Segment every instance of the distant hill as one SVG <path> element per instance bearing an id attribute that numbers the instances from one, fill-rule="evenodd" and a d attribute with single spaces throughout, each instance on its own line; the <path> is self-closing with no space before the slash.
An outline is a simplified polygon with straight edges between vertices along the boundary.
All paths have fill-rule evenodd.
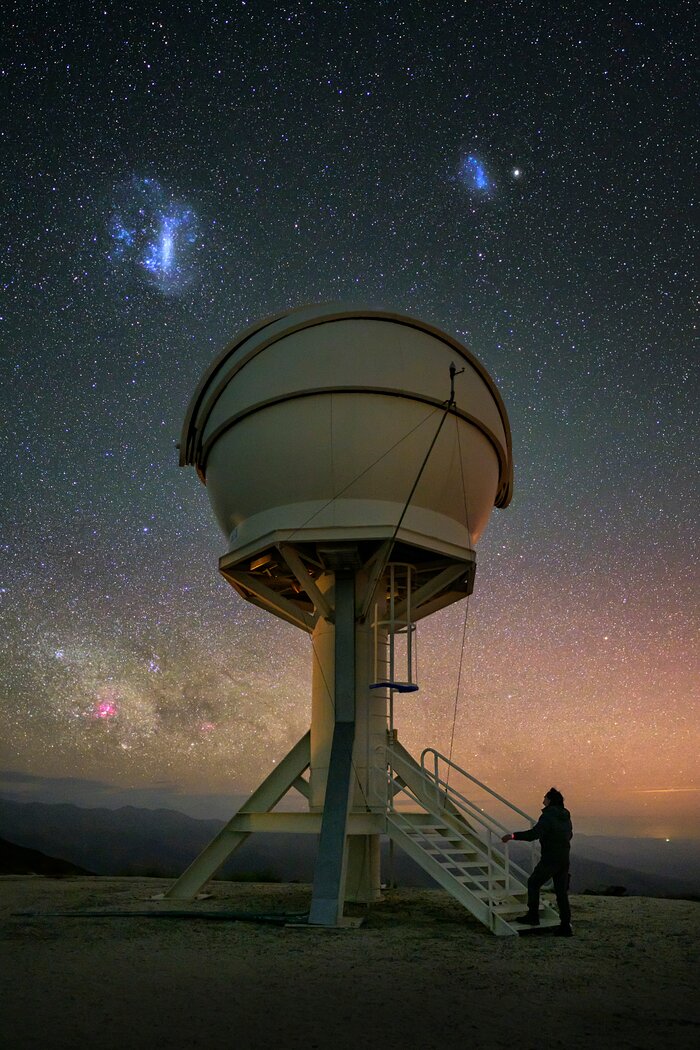
<path id="1" fill-rule="evenodd" d="M 0 798 L 0 833 L 20 845 L 65 857 L 73 863 L 101 875 L 150 876 L 175 876 L 182 872 L 222 827 L 224 822 L 216 820 L 198 820 L 169 809 L 148 810 L 128 806 L 117 809 L 85 808 L 69 804 L 21 803 Z M 312 874 L 316 848 L 315 836 L 282 835 L 253 835 L 224 867 L 221 874 L 227 877 L 253 873 L 283 881 L 308 881 Z"/>
<path id="2" fill-rule="evenodd" d="M 624 866 L 624 853 L 618 864 L 605 862 L 587 855 L 587 844 L 584 836 L 577 836 L 571 858 L 571 892 L 600 891 L 613 886 L 624 887 L 628 895 L 653 896 L 682 896 L 700 893 L 700 877 L 680 877 L 670 874 L 666 866 L 660 863 L 657 872 L 643 872 L 628 866 Z M 514 850 L 511 846 L 511 856 L 527 870 L 527 850 Z"/>
<path id="3" fill-rule="evenodd" d="M 200 821 L 171 810 L 148 810 L 127 806 L 116 810 L 79 807 L 71 804 L 21 803 L 0 799 L 0 834 L 19 845 L 63 856 L 73 863 L 103 875 L 170 875 L 183 870 L 222 826 L 222 821 Z"/>
<path id="4" fill-rule="evenodd" d="M 26 848 L 0 838 L 0 874 L 6 875 L 10 874 L 17 875 L 35 874 L 50 877 L 62 877 L 72 875 L 91 875 L 95 873 L 62 859 L 47 855 L 37 850 Z"/>
<path id="5" fill-rule="evenodd" d="M 117 809 L 90 809 L 68 804 L 24 803 L 0 798 L 0 834 L 23 848 L 66 859 L 67 864 L 102 875 L 153 876 L 173 877 L 180 874 L 223 826 L 223 821 L 195 819 L 170 809 L 149 810 L 128 806 Z M 700 893 L 700 843 L 665 844 L 663 840 L 621 839 L 576 835 L 572 857 L 572 891 L 579 892 L 623 885 L 628 893 L 649 896 L 680 896 Z M 312 878 L 317 846 L 317 836 L 281 834 L 252 835 L 223 867 L 221 877 L 308 882 Z M 394 852 L 394 878 L 403 886 L 432 886 L 432 880 L 412 861 L 397 848 Z M 513 859 L 527 869 L 530 847 L 514 844 L 511 848 Z M 391 879 L 386 843 L 383 850 L 383 879 Z"/>

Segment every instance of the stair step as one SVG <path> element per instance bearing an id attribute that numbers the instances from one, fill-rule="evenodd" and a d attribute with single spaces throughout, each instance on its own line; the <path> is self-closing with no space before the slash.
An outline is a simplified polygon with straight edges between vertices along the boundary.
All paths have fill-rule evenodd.
<path id="1" fill-rule="evenodd" d="M 526 924 L 520 924 L 504 916 L 504 921 L 508 923 L 519 933 L 525 933 L 534 930 L 539 930 L 548 928 L 552 928 L 560 926 L 559 916 L 551 918 L 541 918 L 539 926 L 534 927 Z"/>
<path id="2" fill-rule="evenodd" d="M 467 841 L 460 836 L 456 835 L 427 834 L 421 831 L 413 830 L 409 833 L 412 838 L 433 842 L 458 844 Z"/>
<path id="3" fill-rule="evenodd" d="M 446 848 L 432 847 L 424 848 L 424 852 L 431 856 L 437 857 L 450 858 L 451 863 L 455 863 L 455 860 L 451 858 L 463 858 L 463 863 L 477 865 L 478 861 L 475 855 L 466 850 L 453 848 L 454 849 Z"/>
<path id="4" fill-rule="evenodd" d="M 474 837 L 446 827 L 430 827 L 418 826 L 411 824 L 406 829 L 407 833 L 413 836 L 417 836 L 456 842 L 471 841 Z"/>
<path id="5" fill-rule="evenodd" d="M 494 896 L 501 894 L 502 897 L 513 898 L 519 896 L 518 891 L 509 891 L 505 893 L 505 887 L 494 884 Z M 472 892 L 479 898 L 486 901 L 489 897 L 488 889 L 486 889 L 482 886 Z M 525 895 L 527 891 L 523 890 L 521 895 Z"/>
<path id="6" fill-rule="evenodd" d="M 464 815 L 459 798 L 454 802 L 446 788 L 437 795 L 431 773 L 423 769 L 397 745 L 395 750 L 394 785 L 396 793 L 405 792 L 402 797 L 412 808 L 391 812 L 388 828 L 396 841 L 448 891 L 496 934 L 501 936 L 521 934 L 530 930 L 528 926 L 514 921 L 527 910 L 527 873 L 511 863 L 500 847 L 500 836 L 486 812 Z M 540 927 L 559 925 L 558 915 L 547 905 L 540 914 Z M 439 761 L 451 768 L 450 760 L 438 755 Z"/>
<path id="7" fill-rule="evenodd" d="M 412 835 L 413 840 L 427 847 L 435 847 L 444 851 L 451 850 L 461 852 L 465 852 L 476 855 L 477 853 L 473 845 L 457 838 L 452 839 L 442 838 L 432 836 Z"/>
<path id="8" fill-rule="evenodd" d="M 431 824 L 413 823 L 410 825 L 413 831 L 419 831 L 428 834 L 437 834 L 442 835 L 446 834 L 458 835 L 458 833 L 448 826 L 443 824 Z"/>
<path id="9" fill-rule="evenodd" d="M 473 849 L 464 849 L 459 846 L 434 846 L 424 851 L 431 856 L 441 854 L 446 857 L 475 857 L 476 855 Z"/>
<path id="10" fill-rule="evenodd" d="M 418 837 L 426 839 L 428 841 L 434 842 L 458 844 L 466 841 L 460 836 L 455 834 L 451 835 L 444 835 L 437 833 L 439 834 L 420 834 Z"/>
<path id="11" fill-rule="evenodd" d="M 426 832 L 424 829 L 411 826 L 404 831 L 414 840 L 423 839 L 431 842 L 462 843 L 483 853 L 488 850 L 488 845 L 474 836 L 466 835 L 459 835 L 458 833 L 444 834 L 437 832 Z M 500 861 L 501 854 L 495 852 L 494 856 Z"/>
<path id="12" fill-rule="evenodd" d="M 466 872 L 462 872 L 457 878 L 458 882 L 471 883 L 479 886 L 483 888 L 489 884 L 484 872 L 479 877 Z M 502 879 L 493 879 L 492 886 L 497 889 L 506 889 L 506 882 Z"/>
<path id="13" fill-rule="evenodd" d="M 445 866 L 454 867 L 458 867 L 461 874 L 469 878 L 480 880 L 488 880 L 488 870 L 486 866 L 477 863 L 473 861 L 457 861 L 453 860 L 445 863 Z"/>

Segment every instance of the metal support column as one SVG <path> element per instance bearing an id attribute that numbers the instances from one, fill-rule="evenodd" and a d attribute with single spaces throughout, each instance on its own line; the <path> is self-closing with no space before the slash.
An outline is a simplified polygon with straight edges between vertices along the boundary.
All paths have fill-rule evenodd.
<path id="1" fill-rule="evenodd" d="M 355 734 L 355 583 L 354 572 L 338 570 L 335 575 L 335 657 L 334 690 L 335 720 L 326 788 L 318 855 L 315 868 L 309 922 L 314 925 L 337 926 L 342 918 L 347 856 L 347 824 L 352 792 L 352 759 Z"/>
<path id="2" fill-rule="evenodd" d="M 269 813 L 309 766 L 310 758 L 310 735 L 308 731 L 269 775 L 237 812 L 164 895 L 166 899 L 191 900 L 215 874 L 232 853 L 246 840 L 250 832 L 242 832 L 235 829 L 236 820 L 243 814 Z"/>

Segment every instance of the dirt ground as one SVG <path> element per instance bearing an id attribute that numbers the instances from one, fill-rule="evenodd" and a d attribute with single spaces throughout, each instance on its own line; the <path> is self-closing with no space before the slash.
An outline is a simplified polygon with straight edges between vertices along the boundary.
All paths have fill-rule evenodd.
<path id="1" fill-rule="evenodd" d="M 572 897 L 575 938 L 563 939 L 541 934 L 496 939 L 441 890 L 397 890 L 369 909 L 355 906 L 352 914 L 365 919 L 360 928 L 330 930 L 204 918 L 202 912 L 303 913 L 309 909 L 310 887 L 295 885 L 214 883 L 211 900 L 191 904 L 150 902 L 149 897 L 170 885 L 166 880 L 144 879 L 4 877 L 0 881 L 0 1044 L 13 1050 L 57 1050 L 204 1047 L 242 1050 L 338 1048 L 513 1048 L 671 1048 L 675 1050 L 700 1046 L 700 903 L 642 898 Z M 58 912 L 91 910 L 170 912 L 184 910 L 200 917 L 59 916 Z"/>

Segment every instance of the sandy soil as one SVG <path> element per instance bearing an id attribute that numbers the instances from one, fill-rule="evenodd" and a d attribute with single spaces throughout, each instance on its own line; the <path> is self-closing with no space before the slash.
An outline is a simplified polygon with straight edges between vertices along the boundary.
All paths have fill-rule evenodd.
<path id="1" fill-rule="evenodd" d="M 0 879 L 1 1000 L 0 1043 L 13 1050 L 93 1047 L 102 1050 L 167 1047 L 304 1048 L 501 1048 L 687 1048 L 700 1046 L 700 903 L 639 898 L 572 898 L 576 937 L 568 940 L 542 935 L 496 939 L 440 890 L 398 890 L 370 909 L 354 908 L 366 920 L 359 929 L 327 930 L 186 918 L 58 917 L 55 912 L 92 909 L 280 912 L 301 913 L 308 909 L 310 890 L 304 886 L 213 884 L 214 899 L 192 905 L 150 903 L 148 897 L 169 885 L 164 880 L 87 878 L 58 880 L 7 877 Z"/>

